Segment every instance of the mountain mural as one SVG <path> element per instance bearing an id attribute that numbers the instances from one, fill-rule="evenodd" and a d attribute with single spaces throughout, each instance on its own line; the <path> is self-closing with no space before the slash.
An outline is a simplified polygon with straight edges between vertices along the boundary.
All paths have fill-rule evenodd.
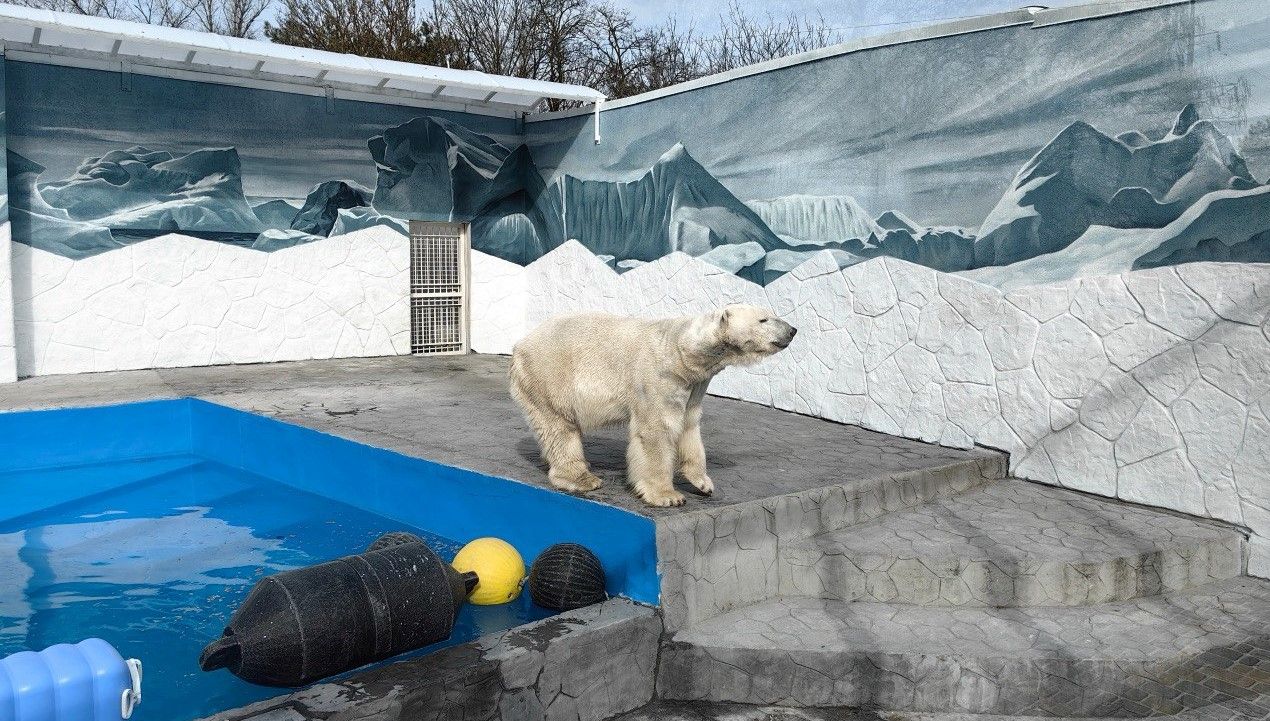
<path id="1" fill-rule="evenodd" d="M 268 252 L 375 225 L 387 225 L 405 234 L 405 223 L 369 208 L 374 193 L 354 181 L 334 180 L 319 182 L 298 207 L 282 198 L 251 205 L 243 191 L 242 168 L 235 148 L 200 149 L 184 155 L 134 146 L 85 159 L 69 178 L 39 183 L 46 167 L 8 149 L 10 215 L 16 241 L 70 258 L 83 258 L 163 234 L 177 232 L 214 241 L 227 242 Z"/>
<path id="2" fill-rule="evenodd" d="M 1094 225 L 1122 228 L 1161 227 L 1174 221 L 1191 205 L 1212 191 L 1250 189 L 1258 185 L 1232 144 L 1211 122 L 1200 120 L 1193 104 L 1183 108 L 1171 129 L 1155 141 L 1136 131 L 1113 138 L 1082 121 L 1069 125 L 1018 172 L 1012 185 L 982 223 L 975 246 L 975 266 L 1003 265 L 1065 248 Z"/>
<path id="3" fill-rule="evenodd" d="M 1165 130 L 1155 135 L 1133 130 L 1112 136 L 1083 121 L 1071 122 L 1025 162 L 977 229 L 922 224 L 895 207 L 874 215 L 851 195 L 789 195 L 747 200 L 738 197 L 682 144 L 673 144 L 636 179 L 610 180 L 561 175 L 546 183 L 527 145 L 512 146 L 448 119 L 426 114 L 389 127 L 365 143 L 377 177 L 373 190 L 347 178 L 318 181 L 303 200 L 274 199 L 252 205 L 243 193 L 242 165 L 234 148 L 205 148 L 182 155 L 133 145 L 85 159 L 67 178 L 40 182 L 43 166 L 9 151 L 11 213 L 15 239 L 69 257 L 85 257 L 165 232 L 180 232 L 268 252 L 376 225 L 406 233 L 405 216 L 470 222 L 473 249 L 525 265 L 568 240 L 577 240 L 621 273 L 673 252 L 683 252 L 757 283 L 768 283 L 824 250 L 841 267 L 884 255 L 1006 287 L 1199 260 L 1270 262 L 1270 197 L 1232 141 L 1188 104 Z"/>
<path id="4" fill-rule="evenodd" d="M 884 229 L 870 218 L 867 213 L 854 198 L 847 196 L 816 196 L 792 195 L 773 199 L 748 201 L 746 205 L 756 212 L 774 233 L 784 241 L 792 245 L 826 245 L 848 239 L 884 235 Z"/>
<path id="5" fill-rule="evenodd" d="M 532 214 L 517 222 L 516 233 L 527 236 L 563 207 L 563 231 L 622 270 L 678 250 L 759 283 L 769 282 L 819 252 L 827 250 L 841 267 L 879 256 L 899 258 L 945 272 L 960 272 L 997 285 L 1022 285 L 1095 272 L 1111 272 L 1200 260 L 1270 261 L 1269 197 L 1230 139 L 1188 104 L 1158 137 L 1134 130 L 1113 137 L 1082 121 L 1072 122 L 1025 163 L 978 229 L 922 225 L 895 208 L 874 217 L 852 196 L 792 195 L 741 202 L 681 145 L 672 146 L 639 181 L 583 180 L 566 175 L 544 190 Z M 537 236 L 537 247 L 548 250 L 564 239 L 554 234 Z"/>
<path id="6" fill-rule="evenodd" d="M 522 190 L 526 171 L 531 165 L 527 149 L 521 146 L 512 151 L 492 138 L 445 119 L 431 116 L 422 116 L 386 130 L 383 135 L 371 138 L 367 143 L 378 172 L 373 205 L 381 213 L 409 216 L 426 209 L 435 214 L 447 211 L 449 221 L 469 221 L 489 205 Z"/>

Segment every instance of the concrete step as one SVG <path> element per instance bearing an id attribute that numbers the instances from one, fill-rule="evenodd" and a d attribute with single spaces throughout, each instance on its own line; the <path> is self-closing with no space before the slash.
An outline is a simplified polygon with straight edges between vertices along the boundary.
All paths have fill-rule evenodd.
<path id="1" fill-rule="evenodd" d="M 1218 703 L 1192 710 L 1177 713 L 1151 717 L 1153 721 L 1265 721 L 1270 718 L 1270 696 L 1262 696 L 1254 702 Z M 1132 721 L 1133 717 L 1118 716 L 1114 717 L 1069 717 L 967 714 L 884 712 L 878 717 L 882 721 Z M 813 721 L 820 721 L 815 717 L 811 717 Z"/>
<path id="2" fill-rule="evenodd" d="M 913 470 L 879 472 L 877 454 L 912 455 L 913 449 L 886 450 L 878 445 L 867 454 L 832 471 L 838 482 L 727 505 L 717 505 L 715 500 L 673 515 L 659 515 L 655 518 L 663 616 L 667 629 L 672 631 L 719 614 L 781 595 L 778 557 L 780 548 L 815 536 L 853 526 L 937 500 L 952 497 L 1006 477 L 1007 457 L 999 452 L 977 449 L 951 461 L 940 456 L 924 466 L 912 461 Z M 828 478 L 803 479 L 804 483 L 828 482 Z"/>
<path id="3" fill-rule="evenodd" d="M 1079 717 L 1134 717 L 1175 714 L 1245 697 L 1256 698 L 1270 692 L 1270 582 L 1242 577 L 1183 592 L 1094 607 L 1043 607 L 1012 609 L 924 606 L 784 597 L 740 609 L 681 629 L 663 643 L 658 678 L 659 698 L 811 707 L 844 706 L 890 710 Z"/>
<path id="4" fill-rule="evenodd" d="M 1113 502 L 1062 489 L 1010 479 L 877 518 L 869 522 L 782 546 L 780 555 L 781 595 L 932 605 L 1015 607 L 1019 606 L 1084 605 L 1120 601 L 1190 588 L 1241 574 L 1243 536 L 1236 531 L 1210 523 Z"/>
<path id="5" fill-rule="evenodd" d="M 614 718 L 610 721 L 883 721 L 879 714 L 866 709 L 828 708 L 806 709 L 777 706 L 768 706 L 722 703 L 666 701 L 656 701 L 641 708 Z"/>

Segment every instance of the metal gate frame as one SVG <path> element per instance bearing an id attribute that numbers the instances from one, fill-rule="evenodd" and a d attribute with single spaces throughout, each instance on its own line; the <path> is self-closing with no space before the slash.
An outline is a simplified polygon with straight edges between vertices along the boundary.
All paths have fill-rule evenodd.
<path id="1" fill-rule="evenodd" d="M 412 355 L 454 355 L 467 353 L 469 349 L 470 307 L 469 297 L 470 281 L 470 229 L 466 223 L 416 221 L 410 222 L 410 322 L 411 330 L 410 349 Z M 426 257 L 430 252 L 456 255 L 452 273 L 447 258 L 438 259 Z"/>

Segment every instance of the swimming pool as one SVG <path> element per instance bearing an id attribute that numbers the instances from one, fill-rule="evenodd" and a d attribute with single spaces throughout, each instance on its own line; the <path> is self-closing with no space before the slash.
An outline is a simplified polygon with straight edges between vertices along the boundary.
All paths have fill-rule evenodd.
<path id="1" fill-rule="evenodd" d="M 469 539 L 493 534 L 514 544 L 529 563 L 546 546 L 563 540 L 584 543 L 604 561 L 611 594 L 656 604 L 658 592 L 652 522 L 612 507 L 375 448 L 259 416 L 191 399 L 95 408 L 0 414 L 0 482 L 5 501 L 0 505 L 0 656 L 98 635 L 146 664 L 145 701 L 133 718 L 183 721 L 279 694 L 279 690 L 252 686 L 223 671 L 204 673 L 197 668 L 198 653 L 221 629 L 255 582 L 262 576 L 359 552 L 386 530 L 408 530 L 420 534 L 447 561 Z M 523 596 L 506 606 L 465 606 L 449 645 L 548 616 Z"/>

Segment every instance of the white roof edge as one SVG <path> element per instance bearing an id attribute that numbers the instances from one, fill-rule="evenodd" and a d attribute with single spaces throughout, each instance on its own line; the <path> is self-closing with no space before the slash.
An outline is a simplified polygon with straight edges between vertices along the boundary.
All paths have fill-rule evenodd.
<path id="1" fill-rule="evenodd" d="M 376 82 L 385 78 L 433 83 L 440 85 L 596 103 L 606 97 L 603 93 L 585 86 L 495 75 L 477 71 L 461 70 L 287 46 L 266 41 L 229 37 L 216 34 L 0 3 L 0 21 L 15 22 L 75 34 L 102 36 L 250 57 L 259 60 L 272 60 L 312 67 L 316 70 L 333 69 L 366 75 L 368 80 Z"/>
<path id="2" fill-rule="evenodd" d="M 1034 10 L 1023 8 L 927 25 L 917 28 L 852 40 L 839 44 L 742 67 L 722 73 L 703 77 L 633 96 L 605 101 L 602 110 L 609 111 L 751 76 L 834 57 L 877 48 L 1015 26 L 1028 25 L 1037 28 L 1169 6 L 1204 1 L 1200 0 L 1095 0 L 1089 3 L 1052 9 Z M 529 122 L 538 122 L 590 114 L 591 109 L 570 109 L 532 115 L 525 118 Z"/>

